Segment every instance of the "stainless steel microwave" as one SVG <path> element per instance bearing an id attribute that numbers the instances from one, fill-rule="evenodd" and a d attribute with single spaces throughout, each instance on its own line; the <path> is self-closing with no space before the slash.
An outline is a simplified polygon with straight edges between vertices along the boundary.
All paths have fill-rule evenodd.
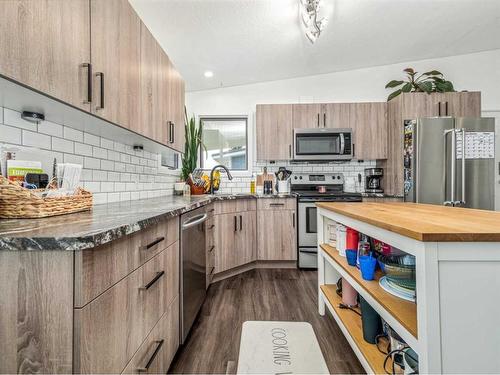
<path id="1" fill-rule="evenodd" d="M 304 128 L 302 129 L 294 129 L 293 147 L 294 151 L 293 156 L 295 160 L 315 161 L 336 160 L 349 160 L 353 158 L 353 140 L 352 129 L 344 128 L 331 129 L 327 128 Z"/>

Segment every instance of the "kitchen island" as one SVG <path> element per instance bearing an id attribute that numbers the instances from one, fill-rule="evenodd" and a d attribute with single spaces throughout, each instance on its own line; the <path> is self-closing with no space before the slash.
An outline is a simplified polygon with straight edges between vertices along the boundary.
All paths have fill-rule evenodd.
<path id="1" fill-rule="evenodd" d="M 345 278 L 357 291 L 419 356 L 419 373 L 500 373 L 499 345 L 500 327 L 497 320 L 500 315 L 500 303 L 498 297 L 500 284 L 500 212 L 408 203 L 318 203 L 318 281 L 319 313 L 323 316 L 328 307 L 363 366 L 368 373 L 383 373 L 385 355 L 379 352 L 376 346 L 364 341 L 361 328 L 361 319 L 349 310 L 339 308 L 341 298 L 336 295 L 336 284 L 339 278 Z M 403 300 L 384 291 L 378 282 L 381 274 L 377 273 L 373 281 L 363 280 L 357 268 L 348 266 L 346 261 L 333 246 L 329 246 L 329 230 L 335 222 L 344 225 L 416 257 L 416 303 Z"/>

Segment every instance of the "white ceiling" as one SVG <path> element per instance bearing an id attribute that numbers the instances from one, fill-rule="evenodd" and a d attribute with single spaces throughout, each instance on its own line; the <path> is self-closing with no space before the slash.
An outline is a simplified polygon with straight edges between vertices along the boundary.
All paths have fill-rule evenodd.
<path id="1" fill-rule="evenodd" d="M 143 20 L 168 54 L 185 79 L 188 92 L 192 91 L 304 76 L 422 59 L 455 55 L 500 48 L 500 0 L 324 0 L 332 10 L 327 27 L 316 43 L 312 46 L 303 34 L 298 17 L 298 0 L 129 0 Z M 213 78 L 205 78 L 203 73 L 208 70 L 213 71 Z"/>

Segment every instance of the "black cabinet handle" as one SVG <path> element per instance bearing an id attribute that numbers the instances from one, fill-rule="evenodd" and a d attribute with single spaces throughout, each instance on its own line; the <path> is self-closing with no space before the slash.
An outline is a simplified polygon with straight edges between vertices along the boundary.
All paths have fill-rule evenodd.
<path id="1" fill-rule="evenodd" d="M 292 157 L 292 153 L 291 148 L 292 147 L 290 143 L 289 148 L 289 157 L 291 158 Z"/>
<path id="2" fill-rule="evenodd" d="M 140 249 L 143 250 L 148 250 L 152 247 L 163 241 L 164 241 L 165 237 L 158 237 L 150 243 L 144 246 L 141 246 Z"/>
<path id="3" fill-rule="evenodd" d="M 104 97 L 105 93 L 104 84 L 104 73 L 102 72 L 98 72 L 95 76 L 100 78 L 100 105 L 95 107 L 97 110 L 104 109 L 105 105 Z"/>
<path id="4" fill-rule="evenodd" d="M 295 212 L 292 213 L 293 217 L 292 215 L 293 224 L 293 228 L 295 228 Z"/>
<path id="5" fill-rule="evenodd" d="M 174 127 L 174 123 L 171 121 L 168 122 L 169 126 L 169 143 L 174 143 L 175 133 L 174 135 L 175 130 Z"/>
<path id="6" fill-rule="evenodd" d="M 237 222 L 237 216 L 234 216 L 234 231 L 236 232 L 238 230 L 237 225 L 238 225 Z"/>
<path id="7" fill-rule="evenodd" d="M 86 104 L 88 104 L 92 102 L 92 64 L 90 63 L 83 63 L 82 66 L 87 69 L 87 97 L 86 101 L 83 102 Z"/>
<path id="8" fill-rule="evenodd" d="M 153 342 L 157 344 L 157 345 L 151 356 L 147 362 L 144 367 L 141 367 L 137 368 L 137 371 L 140 372 L 147 372 L 149 368 L 153 362 L 161 348 L 164 343 L 164 342 L 163 338 L 162 340 L 157 340 Z"/>
<path id="9" fill-rule="evenodd" d="M 215 226 L 215 224 L 213 224 L 207 229 L 213 229 Z"/>
<path id="10" fill-rule="evenodd" d="M 240 232 L 242 229 L 242 215 L 239 215 L 240 227 Z"/>
<path id="11" fill-rule="evenodd" d="M 320 115 L 318 112 L 317 117 L 317 127 L 320 127 Z"/>
<path id="12" fill-rule="evenodd" d="M 209 253 L 212 253 L 215 248 L 215 245 L 212 245 L 209 251 Z"/>
<path id="13" fill-rule="evenodd" d="M 324 113 L 323 116 L 323 127 L 326 127 L 326 113 Z"/>
<path id="14" fill-rule="evenodd" d="M 284 203 L 270 203 L 270 206 L 273 207 L 284 206 Z"/>
<path id="15" fill-rule="evenodd" d="M 436 103 L 438 104 L 438 117 L 441 117 L 441 102 Z"/>
<path id="16" fill-rule="evenodd" d="M 159 280 L 165 273 L 164 271 L 160 271 L 162 272 L 158 272 L 152 280 L 145 285 L 139 288 L 141 290 L 147 290 Z"/>
<path id="17" fill-rule="evenodd" d="M 449 116 L 448 107 L 448 103 L 446 100 L 445 105 L 445 116 Z"/>
<path id="18" fill-rule="evenodd" d="M 215 267 L 212 267 L 211 272 L 210 270 L 210 275 L 212 275 L 214 273 Z"/>

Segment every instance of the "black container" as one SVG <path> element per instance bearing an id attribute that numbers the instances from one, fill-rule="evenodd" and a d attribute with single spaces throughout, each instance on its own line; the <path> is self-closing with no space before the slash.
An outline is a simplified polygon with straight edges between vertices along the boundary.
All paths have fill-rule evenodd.
<path id="1" fill-rule="evenodd" d="M 382 333 L 382 323 L 381 319 L 379 315 L 367 302 L 362 296 L 359 296 L 360 300 L 360 304 L 362 317 L 362 321 L 363 337 L 365 341 L 371 344 L 376 344 L 376 336 Z"/>

